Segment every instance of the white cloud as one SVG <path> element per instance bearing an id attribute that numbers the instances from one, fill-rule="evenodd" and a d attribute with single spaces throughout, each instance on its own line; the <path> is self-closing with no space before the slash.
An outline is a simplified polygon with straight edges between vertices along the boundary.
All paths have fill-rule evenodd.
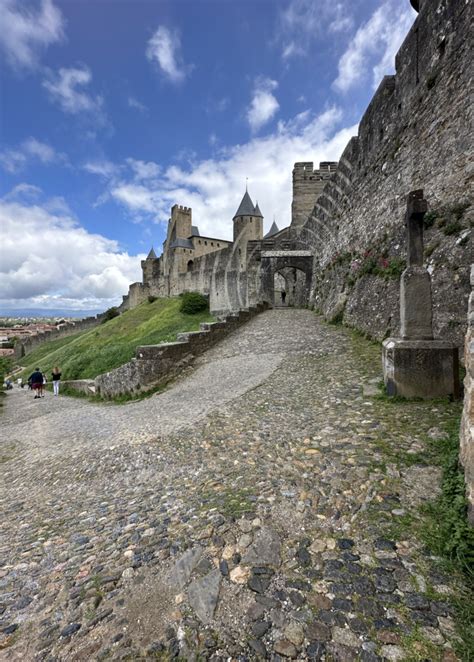
<path id="1" fill-rule="evenodd" d="M 290 0 L 284 10 L 280 12 L 277 34 L 277 42 L 281 48 L 281 52 L 283 59 L 287 60 L 293 57 L 306 55 L 309 49 L 310 44 L 322 34 L 346 32 L 353 27 L 353 21 L 350 4 L 339 0 Z"/>
<path id="2" fill-rule="evenodd" d="M 39 187 L 25 183 L 20 183 L 13 188 L 9 193 L 4 196 L 4 200 L 17 200 L 26 199 L 30 200 L 38 198 L 42 192 L 42 191 Z"/>
<path id="3" fill-rule="evenodd" d="M 144 180 L 156 178 L 160 172 L 160 167 L 156 163 L 152 162 L 146 162 L 141 160 L 137 160 L 132 158 L 129 158 L 125 160 L 134 173 L 136 180 Z"/>
<path id="4" fill-rule="evenodd" d="M 27 8 L 22 0 L 0 0 L 0 23 L 2 27 L 0 31 L 0 46 L 3 50 L 10 65 L 16 68 L 35 69 L 39 63 L 40 52 L 50 45 L 61 40 L 64 35 L 64 20 L 60 11 L 51 0 L 42 0 L 40 7 L 35 10 Z"/>
<path id="5" fill-rule="evenodd" d="M 271 120 L 279 109 L 279 104 L 272 92 L 276 89 L 278 85 L 276 81 L 268 78 L 258 78 L 256 81 L 253 95 L 247 115 L 247 119 L 252 131 L 257 131 L 265 124 Z"/>
<path id="6" fill-rule="evenodd" d="M 106 179 L 109 179 L 115 176 L 119 171 L 119 167 L 115 164 L 105 159 L 101 160 L 89 161 L 82 166 L 84 170 L 85 170 L 91 174 L 98 175 Z"/>
<path id="7" fill-rule="evenodd" d="M 127 292 L 129 283 L 140 279 L 140 261 L 144 256 L 131 256 L 119 250 L 117 242 L 96 234 L 91 234 L 81 227 L 64 204 L 62 210 L 57 209 L 54 200 L 40 204 L 18 199 L 11 194 L 0 200 L 0 218 L 4 239 L 1 250 L 0 270 L 1 276 L 0 305 L 6 309 L 18 307 L 41 308 L 104 309 L 121 301 L 121 295 Z M 20 193 L 17 186 L 16 197 Z"/>
<path id="8" fill-rule="evenodd" d="M 147 106 L 135 98 L 130 96 L 129 98 L 128 96 L 128 106 L 132 108 L 134 108 L 140 111 L 141 112 L 145 112 L 148 110 Z"/>
<path id="9" fill-rule="evenodd" d="M 391 73 L 394 69 L 394 58 L 416 15 L 407 3 L 400 6 L 398 2 L 392 0 L 385 3 L 374 12 L 368 21 L 359 28 L 349 44 L 347 49 L 339 60 L 337 77 L 333 84 L 334 88 L 341 92 L 346 92 L 358 84 L 362 83 L 368 79 L 371 73 L 373 89 L 376 88 L 384 74 Z"/>
<path id="10" fill-rule="evenodd" d="M 48 79 L 43 81 L 43 85 L 49 92 L 53 101 L 58 103 L 64 112 L 72 114 L 77 114 L 83 112 L 93 112 L 100 115 L 102 109 L 103 101 L 102 97 L 89 94 L 85 89 L 91 83 L 92 75 L 88 67 L 82 66 L 83 67 L 64 68 L 60 68 L 56 75 L 51 73 Z"/>
<path id="11" fill-rule="evenodd" d="M 166 226 L 171 206 L 177 203 L 193 208 L 193 223 L 199 226 L 202 234 L 230 239 L 232 235 L 232 219 L 244 193 L 246 176 L 249 180 L 249 191 L 254 201 L 258 201 L 265 218 L 265 225 L 269 229 L 274 215 L 280 228 L 289 225 L 292 193 L 291 174 L 292 164 L 297 161 L 314 161 L 315 165 L 324 160 L 337 160 L 350 138 L 357 133 L 357 126 L 338 129 L 343 114 L 338 108 L 330 108 L 317 117 L 308 111 L 304 111 L 288 122 L 279 122 L 276 133 L 263 137 L 256 137 L 244 144 L 219 150 L 215 158 L 202 161 L 195 161 L 186 166 L 174 165 L 158 172 L 156 177 L 138 181 L 133 169 L 111 182 L 107 190 L 108 199 L 114 200 L 124 208 L 134 221 L 162 223 Z"/>
<path id="12" fill-rule="evenodd" d="M 3 150 L 0 154 L 0 163 L 5 170 L 11 173 L 15 173 L 23 169 L 32 162 L 39 161 L 44 164 L 49 164 L 55 162 L 65 162 L 66 158 L 64 154 L 56 152 L 51 146 L 32 137 L 24 141 L 16 148 Z"/>
<path id="13" fill-rule="evenodd" d="M 148 42 L 146 53 L 147 58 L 152 62 L 156 62 L 164 75 L 173 83 L 182 83 L 191 67 L 184 65 L 181 54 L 181 44 L 179 32 L 176 30 L 171 30 L 164 26 L 159 26 Z"/>

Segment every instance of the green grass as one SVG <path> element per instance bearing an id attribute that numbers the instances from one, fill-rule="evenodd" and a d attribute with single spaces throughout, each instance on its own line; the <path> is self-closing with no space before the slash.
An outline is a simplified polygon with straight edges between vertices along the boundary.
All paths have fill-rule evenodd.
<path id="1" fill-rule="evenodd" d="M 98 375 L 117 367 L 127 362 L 133 357 L 138 346 L 174 341 L 177 333 L 198 330 L 201 322 L 213 320 L 208 310 L 191 315 L 179 312 L 181 300 L 177 298 L 159 299 L 151 303 L 147 302 L 89 331 L 46 343 L 40 346 L 21 360 L 25 368 L 21 375 L 25 380 L 37 366 L 51 379 L 51 369 L 56 365 L 60 367 L 62 374 L 62 380 L 68 380 L 94 378 Z"/>

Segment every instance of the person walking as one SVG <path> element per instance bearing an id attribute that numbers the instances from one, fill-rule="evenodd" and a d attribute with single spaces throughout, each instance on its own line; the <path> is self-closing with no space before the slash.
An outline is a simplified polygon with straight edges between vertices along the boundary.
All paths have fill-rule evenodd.
<path id="1" fill-rule="evenodd" d="M 59 394 L 59 387 L 60 383 L 61 373 L 58 367 L 56 366 L 55 366 L 52 371 L 52 375 L 53 387 L 54 396 L 58 396 Z"/>
<path id="2" fill-rule="evenodd" d="M 34 390 L 35 394 L 34 399 L 41 398 L 43 387 L 43 380 L 44 378 L 42 373 L 39 368 L 35 368 L 35 370 L 30 376 L 28 380 L 31 384 L 31 388 Z"/>

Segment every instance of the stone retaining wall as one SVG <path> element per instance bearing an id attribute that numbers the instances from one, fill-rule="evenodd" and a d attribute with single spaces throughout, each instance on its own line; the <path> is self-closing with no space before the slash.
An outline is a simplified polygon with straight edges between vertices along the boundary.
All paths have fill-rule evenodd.
<path id="1" fill-rule="evenodd" d="M 460 458 L 464 468 L 467 494 L 469 505 L 468 519 L 474 526 L 474 263 L 471 267 L 471 287 L 472 289 L 469 301 L 468 322 L 468 327 L 465 339 L 465 358 L 466 376 L 464 382 L 465 391 L 464 406 L 461 424 L 460 439 Z"/>
<path id="2" fill-rule="evenodd" d="M 230 333 L 267 307 L 264 303 L 231 315 L 221 321 L 201 323 L 199 331 L 178 334 L 176 342 L 137 347 L 135 358 L 118 368 L 96 377 L 95 382 L 95 392 L 103 398 L 111 398 L 122 395 L 138 393 L 146 391 L 167 381 L 176 375 L 197 356 L 203 353 Z"/>

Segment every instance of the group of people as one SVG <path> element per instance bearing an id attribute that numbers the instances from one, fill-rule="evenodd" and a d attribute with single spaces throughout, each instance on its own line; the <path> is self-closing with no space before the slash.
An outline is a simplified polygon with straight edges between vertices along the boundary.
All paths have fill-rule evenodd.
<path id="1" fill-rule="evenodd" d="M 34 399 L 36 399 L 44 397 L 44 387 L 47 382 L 46 377 L 40 370 L 38 367 L 35 370 L 28 379 L 28 385 L 35 393 Z M 61 373 L 57 366 L 52 369 L 52 374 L 53 390 L 54 396 L 59 396 L 59 389 Z"/>

